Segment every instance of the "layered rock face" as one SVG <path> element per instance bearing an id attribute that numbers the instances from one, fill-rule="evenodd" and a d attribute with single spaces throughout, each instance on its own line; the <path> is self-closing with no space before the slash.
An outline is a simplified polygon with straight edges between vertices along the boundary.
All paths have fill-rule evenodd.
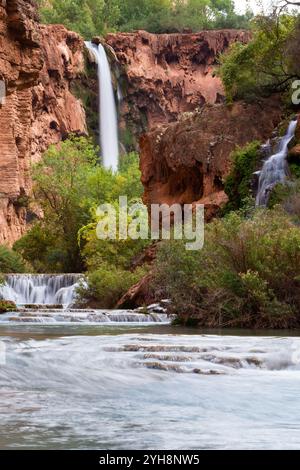
<path id="1" fill-rule="evenodd" d="M 207 103 L 212 104 L 222 101 L 224 93 L 221 81 L 214 73 L 219 54 L 223 52 L 233 43 L 237 41 L 247 43 L 250 38 L 250 32 L 231 30 L 206 31 L 195 34 L 151 34 L 143 31 L 128 33 L 109 34 L 106 39 L 107 44 L 112 47 L 115 53 L 121 74 L 120 81 L 124 99 L 121 105 L 121 115 L 124 123 L 132 123 L 132 128 L 140 132 L 153 128 L 160 124 L 177 120 L 180 114 L 193 111 Z"/>
<path id="2" fill-rule="evenodd" d="M 227 200 L 224 191 L 224 181 L 230 170 L 231 166 L 230 154 L 238 146 L 242 146 L 254 140 L 265 141 L 269 138 L 282 119 L 282 106 L 278 97 L 273 97 L 254 104 L 237 103 L 230 107 L 223 104 L 211 106 L 207 105 L 201 110 L 185 120 L 163 127 L 142 136 L 141 141 L 141 162 L 142 180 L 145 188 L 144 201 L 147 205 L 165 203 L 170 205 L 174 203 L 191 204 L 196 202 L 205 204 L 207 220 L 216 214 L 216 210 Z"/>
<path id="3" fill-rule="evenodd" d="M 32 119 L 31 88 L 37 83 L 40 71 L 43 65 L 41 52 L 39 44 L 39 36 L 36 31 L 36 17 L 33 2 L 29 1 L 9 1 L 1 0 L 0 5 L 0 80 L 5 83 L 6 95 L 0 106 L 0 243 L 11 243 L 21 235 L 24 229 L 26 216 L 26 211 L 16 204 L 19 196 L 26 191 L 28 187 L 30 164 L 30 130 Z"/>
<path id="4" fill-rule="evenodd" d="M 58 25 L 43 26 L 39 26 L 41 50 L 43 58 L 43 66 L 39 78 L 39 84 L 32 89 L 32 98 L 33 120 L 31 128 L 31 151 L 32 159 L 38 160 L 43 152 L 48 148 L 49 144 L 57 143 L 67 137 L 70 133 L 87 135 L 85 110 L 80 99 L 77 99 L 71 91 L 72 85 L 80 80 L 85 68 L 83 40 L 78 34 L 67 30 L 64 26 Z"/>
<path id="5" fill-rule="evenodd" d="M 6 96 L 0 105 L 0 244 L 12 245 L 26 230 L 26 223 L 32 216 L 23 205 L 32 188 L 31 173 L 31 164 L 39 159 L 43 151 L 52 143 L 57 143 L 70 132 L 86 133 L 85 114 L 81 102 L 74 97 L 70 90 L 72 81 L 84 70 L 83 47 L 82 41 L 77 34 L 68 32 L 64 27 L 56 26 L 43 27 L 38 24 L 33 0 L 0 0 L 0 80 L 6 89 Z"/>

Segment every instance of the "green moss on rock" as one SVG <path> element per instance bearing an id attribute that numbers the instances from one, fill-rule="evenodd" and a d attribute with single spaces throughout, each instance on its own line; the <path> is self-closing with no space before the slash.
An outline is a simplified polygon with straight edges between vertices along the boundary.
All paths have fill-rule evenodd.
<path id="1" fill-rule="evenodd" d="M 15 312 L 18 310 L 16 305 L 15 303 L 10 301 L 0 300 L 0 314 L 3 314 L 11 312 Z"/>
<path id="2" fill-rule="evenodd" d="M 251 187 L 251 183 L 253 178 L 253 174 L 257 168 L 260 156 L 260 142 L 254 141 L 242 148 L 238 147 L 232 154 L 231 158 L 233 163 L 231 171 L 225 182 L 225 191 L 229 198 L 229 201 L 226 206 L 225 211 L 228 212 L 239 209 L 243 206 L 243 202 L 252 196 Z"/>

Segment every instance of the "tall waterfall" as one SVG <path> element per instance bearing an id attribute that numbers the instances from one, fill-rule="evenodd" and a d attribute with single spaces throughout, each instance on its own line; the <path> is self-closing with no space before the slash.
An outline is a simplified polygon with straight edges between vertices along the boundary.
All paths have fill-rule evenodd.
<path id="1" fill-rule="evenodd" d="M 99 122 L 102 154 L 104 167 L 109 169 L 110 167 L 113 171 L 117 171 L 118 167 L 119 154 L 118 131 L 118 127 L 117 112 L 115 100 L 110 67 L 104 47 L 100 43 L 98 46 L 90 42 L 85 42 L 86 46 L 95 56 L 98 66 L 99 94 L 99 107 L 100 117 Z"/>
<path id="2" fill-rule="evenodd" d="M 76 289 L 82 276 L 70 274 L 58 275 L 33 275 L 27 274 L 23 275 L 15 274 L 7 275 L 4 285 L 0 286 L 0 298 L 12 301 L 19 305 L 61 305 L 68 306 L 76 299 Z"/>
<path id="3" fill-rule="evenodd" d="M 273 155 L 267 159 L 260 173 L 258 191 L 256 201 L 256 206 L 266 206 L 268 202 L 271 191 L 277 183 L 283 183 L 288 175 L 288 167 L 287 162 L 288 146 L 295 134 L 298 119 L 295 119 L 290 124 L 287 133 L 280 141 L 278 151 Z"/>

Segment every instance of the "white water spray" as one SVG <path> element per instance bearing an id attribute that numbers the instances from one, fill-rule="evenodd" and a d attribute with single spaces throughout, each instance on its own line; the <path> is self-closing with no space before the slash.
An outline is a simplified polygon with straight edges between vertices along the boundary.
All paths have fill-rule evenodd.
<path id="1" fill-rule="evenodd" d="M 54 275 L 35 275 L 27 274 L 23 275 L 14 274 L 6 276 L 5 285 L 0 286 L 0 298 L 14 302 L 18 305 L 62 305 L 66 307 L 74 302 L 76 298 L 76 290 L 82 277 L 81 275 L 74 274 Z"/>
<path id="2" fill-rule="evenodd" d="M 118 168 L 119 154 L 118 131 L 118 127 L 117 112 L 115 100 L 110 67 L 104 47 L 100 43 L 98 46 L 87 40 L 86 47 L 94 54 L 98 67 L 99 93 L 99 108 L 100 116 L 99 123 L 103 164 L 105 168 L 110 169 L 116 172 Z"/>
<path id="3" fill-rule="evenodd" d="M 256 201 L 256 206 L 266 206 L 268 202 L 271 190 L 279 183 L 284 183 L 288 175 L 287 157 L 289 144 L 294 137 L 298 119 L 291 121 L 286 135 L 281 139 L 277 153 L 276 153 L 267 159 L 260 173 L 258 191 Z"/>

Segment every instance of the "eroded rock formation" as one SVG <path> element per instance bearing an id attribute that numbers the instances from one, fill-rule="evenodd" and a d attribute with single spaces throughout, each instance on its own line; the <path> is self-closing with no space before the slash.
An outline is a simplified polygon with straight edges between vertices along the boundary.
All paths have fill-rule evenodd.
<path id="1" fill-rule="evenodd" d="M 84 71 L 83 46 L 82 40 L 77 34 L 69 32 L 63 26 L 40 26 L 37 22 L 34 2 L 30 0 L 0 0 L 0 80 L 5 84 L 6 96 L 0 105 L 0 243 L 10 245 L 22 235 L 26 229 L 26 223 L 32 216 L 24 206 L 24 202 L 32 187 L 31 174 L 31 164 L 39 159 L 43 151 L 52 143 L 57 143 L 69 133 L 86 133 L 85 113 L 80 101 L 75 98 L 70 90 L 71 82 Z"/>
<path id="2" fill-rule="evenodd" d="M 106 39 L 107 44 L 112 47 L 120 65 L 119 70 L 121 74 L 119 81 L 124 98 L 121 108 L 122 125 L 129 124 L 136 134 L 155 127 L 160 124 L 177 120 L 180 114 L 193 111 L 207 103 L 213 104 L 222 101 L 224 93 L 221 81 L 215 74 L 215 68 L 219 54 L 223 52 L 233 43 L 237 41 L 245 43 L 250 40 L 250 32 L 231 30 L 206 31 L 195 34 L 164 34 L 158 35 L 144 32 L 109 34 Z"/>
<path id="3" fill-rule="evenodd" d="M 170 205 L 174 203 L 189 204 L 197 202 L 205 204 L 207 211 L 207 220 L 216 214 L 216 210 L 227 200 L 224 191 L 224 181 L 230 170 L 231 164 L 230 155 L 237 146 L 242 146 L 254 140 L 266 141 L 280 122 L 282 118 L 282 107 L 279 97 L 273 97 L 253 104 L 237 103 L 230 107 L 223 104 L 211 106 L 207 105 L 187 119 L 158 129 L 142 136 L 140 144 L 141 148 L 141 162 L 142 180 L 145 189 L 144 202 L 149 206 L 154 203 L 166 203 Z"/>

